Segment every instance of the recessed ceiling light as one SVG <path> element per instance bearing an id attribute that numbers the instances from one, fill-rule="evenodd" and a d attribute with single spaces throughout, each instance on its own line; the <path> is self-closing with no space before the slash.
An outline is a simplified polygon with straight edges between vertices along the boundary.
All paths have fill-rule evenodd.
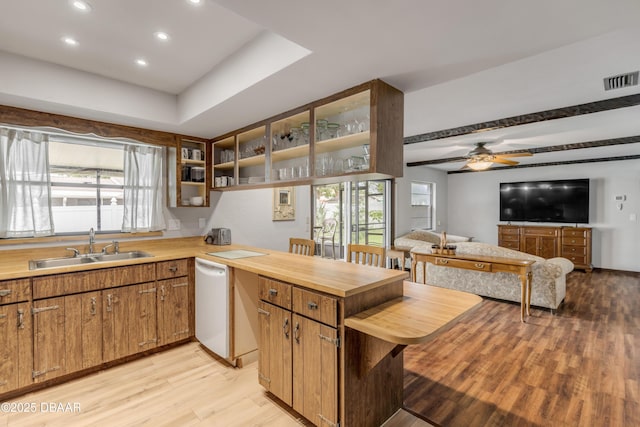
<path id="1" fill-rule="evenodd" d="M 139 58 L 135 60 L 136 64 L 142 67 L 144 67 L 148 65 L 148 64 L 146 60 L 142 58 Z"/>
<path id="2" fill-rule="evenodd" d="M 66 37 L 62 37 L 62 41 L 66 44 L 70 46 L 76 46 L 79 44 L 77 40 L 71 37 L 65 36 Z"/>
<path id="3" fill-rule="evenodd" d="M 168 41 L 170 37 L 169 36 L 167 33 L 160 31 L 156 32 L 154 34 L 156 38 L 162 41 Z"/>
<path id="4" fill-rule="evenodd" d="M 85 12 L 89 12 L 91 9 L 91 5 L 88 3 L 84 1 L 80 0 L 75 0 L 71 1 L 71 3 L 75 8 L 81 11 Z"/>
<path id="5" fill-rule="evenodd" d="M 189 2 L 190 3 L 196 5 L 200 5 L 202 2 L 202 0 L 188 0 Z"/>

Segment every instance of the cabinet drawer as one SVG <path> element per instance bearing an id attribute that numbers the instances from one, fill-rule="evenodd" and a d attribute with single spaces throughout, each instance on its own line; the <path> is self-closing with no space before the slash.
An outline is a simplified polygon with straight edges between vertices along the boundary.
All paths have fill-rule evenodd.
<path id="1" fill-rule="evenodd" d="M 12 280 L 0 281 L 0 305 L 11 303 L 26 301 L 31 297 L 31 292 L 30 279 L 19 279 L 17 280 Z"/>
<path id="2" fill-rule="evenodd" d="M 491 263 L 483 262 L 478 262 L 474 261 L 453 259 L 443 258 L 435 258 L 435 265 L 442 266 L 458 268 L 480 271 L 485 271 L 489 272 L 493 269 Z"/>
<path id="3" fill-rule="evenodd" d="M 573 237 L 586 238 L 588 234 L 589 230 L 590 229 L 572 228 L 563 228 L 562 231 L 562 236 L 565 237 Z"/>
<path id="4" fill-rule="evenodd" d="M 293 287 L 293 311 L 307 317 L 333 327 L 337 327 L 337 300 L 332 297 L 323 295 L 316 292 Z"/>
<path id="5" fill-rule="evenodd" d="M 558 229 L 556 228 L 549 228 L 541 227 L 537 228 L 532 228 L 526 227 L 528 228 L 524 228 L 524 235 L 531 236 L 556 236 L 557 234 Z"/>
<path id="6" fill-rule="evenodd" d="M 267 301 L 273 304 L 291 310 L 291 293 L 292 285 L 284 282 L 282 282 L 264 277 L 259 277 L 259 298 L 265 301 Z"/>
<path id="7" fill-rule="evenodd" d="M 156 277 L 155 263 L 146 263 L 144 264 L 132 265 L 130 266 L 113 268 L 114 273 L 113 286 L 122 286 L 155 281 Z"/>
<path id="8" fill-rule="evenodd" d="M 506 248 L 514 249 L 515 250 L 519 250 L 519 242 L 518 240 L 514 241 L 506 240 L 501 240 L 499 246 Z"/>
<path id="9" fill-rule="evenodd" d="M 575 255 L 564 255 L 563 253 L 563 256 L 571 261 L 576 265 L 586 265 L 586 258 L 585 256 Z"/>
<path id="10" fill-rule="evenodd" d="M 562 249 L 562 253 L 564 257 L 577 255 L 578 256 L 585 256 L 587 251 L 585 246 L 563 246 Z"/>
<path id="11" fill-rule="evenodd" d="M 178 259 L 180 260 L 175 260 L 160 262 L 156 264 L 156 269 L 157 279 L 164 279 L 183 276 L 187 276 L 189 272 L 189 266 L 188 259 Z"/>
<path id="12" fill-rule="evenodd" d="M 503 235 L 507 235 L 518 236 L 519 234 L 519 228 L 517 227 L 500 227 L 499 229 L 499 233 Z"/>
<path id="13" fill-rule="evenodd" d="M 563 236 L 562 243 L 564 245 L 586 246 L 587 242 L 586 243 L 586 238 L 578 237 L 573 237 Z"/>
<path id="14" fill-rule="evenodd" d="M 33 278 L 33 299 L 39 299 L 103 289 L 113 286 L 114 278 L 112 269 L 103 269 L 94 271 L 60 274 Z"/>

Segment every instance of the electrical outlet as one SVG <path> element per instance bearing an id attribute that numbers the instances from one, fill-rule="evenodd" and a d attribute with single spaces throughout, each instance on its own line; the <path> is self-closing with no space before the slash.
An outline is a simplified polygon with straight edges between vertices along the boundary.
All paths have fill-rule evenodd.
<path id="1" fill-rule="evenodd" d="M 206 218 L 199 218 L 198 222 L 199 226 L 199 228 L 204 228 L 206 225 Z"/>
<path id="2" fill-rule="evenodd" d="M 168 220 L 168 224 L 167 226 L 169 231 L 171 231 L 180 230 L 181 226 L 180 220 L 178 219 L 170 219 Z"/>

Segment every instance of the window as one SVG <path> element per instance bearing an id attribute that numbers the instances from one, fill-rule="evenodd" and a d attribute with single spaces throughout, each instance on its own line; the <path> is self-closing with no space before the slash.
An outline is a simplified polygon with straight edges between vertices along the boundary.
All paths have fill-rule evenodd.
<path id="1" fill-rule="evenodd" d="M 415 182 L 411 182 L 411 229 L 413 230 L 420 229 L 431 230 L 435 229 L 434 224 L 434 207 L 435 183 Z"/>
<path id="2" fill-rule="evenodd" d="M 4 238 L 26 237 L 85 233 L 90 229 L 100 232 L 145 232 L 165 229 L 164 214 L 164 189 L 165 149 L 155 145 L 63 133 L 24 129 L 1 126 L 0 131 L 0 236 Z"/>
<path id="3" fill-rule="evenodd" d="M 58 141 L 53 135 L 49 145 L 49 151 L 53 223 L 57 234 L 84 232 L 92 228 L 98 232 L 117 232 L 121 230 L 124 207 L 124 153 L 122 145 L 103 145 L 94 144 L 88 145 Z"/>

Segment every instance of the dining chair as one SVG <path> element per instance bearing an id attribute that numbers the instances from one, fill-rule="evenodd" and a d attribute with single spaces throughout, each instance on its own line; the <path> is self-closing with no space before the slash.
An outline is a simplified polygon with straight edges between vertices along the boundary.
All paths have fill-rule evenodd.
<path id="1" fill-rule="evenodd" d="M 358 264 L 362 264 L 380 267 L 384 267 L 385 261 L 385 248 L 376 246 L 363 245 L 357 244 L 349 244 L 347 250 L 347 262 L 354 262 Z"/>
<path id="2" fill-rule="evenodd" d="M 322 224 L 322 228 L 318 234 L 318 243 L 320 247 L 321 256 L 324 257 L 325 255 L 325 245 L 327 242 L 331 242 L 332 252 L 332 256 L 334 260 L 336 258 L 335 253 L 335 238 L 338 222 L 335 218 L 328 218 L 323 220 Z"/>
<path id="3" fill-rule="evenodd" d="M 313 256 L 315 252 L 315 244 L 314 240 L 310 239 L 298 238 L 289 238 L 289 252 L 296 254 L 309 256 Z"/>

